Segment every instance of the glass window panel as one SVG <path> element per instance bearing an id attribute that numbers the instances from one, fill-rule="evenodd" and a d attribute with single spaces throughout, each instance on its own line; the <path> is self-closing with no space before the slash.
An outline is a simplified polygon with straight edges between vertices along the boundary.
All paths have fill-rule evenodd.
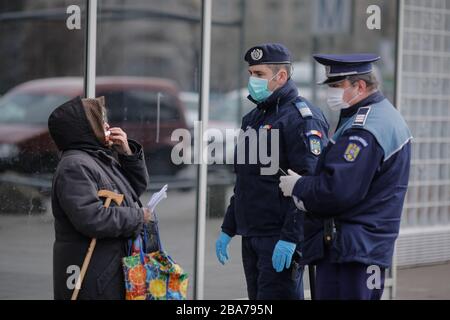
<path id="1" fill-rule="evenodd" d="M 83 94 L 84 49 L 85 33 L 84 24 L 85 0 L 56 0 L 52 1 L 40 0 L 6 0 L 0 2 L 0 166 L 0 251 L 3 257 L 0 263 L 0 299 L 53 299 L 52 272 L 52 252 L 54 237 L 53 215 L 51 210 L 50 193 L 52 178 L 58 159 L 57 150 L 50 138 L 47 127 L 48 117 L 55 107 L 76 96 Z M 66 11 L 71 4 L 80 8 L 80 29 L 69 29 L 66 24 L 70 16 Z"/>
<path id="2" fill-rule="evenodd" d="M 300 95 L 312 101 L 323 110 L 334 127 L 337 121 L 337 113 L 330 112 L 327 106 L 324 88 L 316 85 L 324 76 L 324 69 L 313 62 L 312 53 L 327 53 L 372 52 L 382 55 L 382 62 L 375 64 L 375 73 L 382 81 L 382 91 L 392 102 L 394 97 L 395 61 L 397 9 L 396 2 L 383 0 L 373 1 L 349 1 L 350 26 L 345 32 L 334 34 L 320 34 L 314 33 L 315 6 L 313 1 L 291 0 L 284 1 L 260 0 L 215 0 L 213 4 L 213 26 L 212 35 L 210 124 L 210 128 L 240 128 L 242 117 L 256 106 L 247 99 L 248 66 L 243 58 L 247 49 L 256 44 L 266 42 L 281 42 L 289 48 L 293 56 L 293 79 L 298 86 Z M 220 265 L 215 256 L 214 243 L 219 233 L 225 211 L 233 194 L 234 176 L 231 165 L 215 165 L 223 178 L 219 184 L 211 171 L 209 177 L 207 251 L 206 296 L 216 299 L 237 299 L 247 297 L 241 254 L 241 237 L 234 237 L 230 245 L 230 260 L 225 267 Z M 366 25 L 366 10 L 369 5 L 378 5 L 382 11 L 382 30 L 367 30 Z M 228 28 L 218 24 L 219 21 L 229 23 Z M 304 287 L 308 290 L 308 278 L 306 274 Z M 233 148 L 227 145 L 226 150 L 233 154 Z M 217 119 L 215 110 L 219 110 Z"/>
<path id="3" fill-rule="evenodd" d="M 196 219 L 196 186 L 197 176 L 196 165 L 188 163 L 175 164 L 172 158 L 172 152 L 180 141 L 172 141 L 171 137 L 175 130 L 185 130 L 188 134 L 192 133 L 193 122 L 198 119 L 201 21 L 201 1 L 179 0 L 159 0 L 155 1 L 133 0 L 124 1 L 99 1 L 98 19 L 96 96 L 105 96 L 109 124 L 122 128 L 130 138 L 142 144 L 150 177 L 150 189 L 141 196 L 142 203 L 147 203 L 152 193 L 168 183 L 168 198 L 163 201 L 157 210 L 163 247 L 190 275 L 189 298 L 193 297 Z M 184 141 L 185 153 L 191 148 L 191 140 Z"/>

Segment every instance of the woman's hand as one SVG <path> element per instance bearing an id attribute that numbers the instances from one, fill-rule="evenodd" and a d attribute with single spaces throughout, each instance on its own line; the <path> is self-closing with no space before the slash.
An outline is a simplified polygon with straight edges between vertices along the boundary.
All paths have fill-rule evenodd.
<path id="1" fill-rule="evenodd" d="M 127 135 L 122 129 L 117 127 L 112 127 L 114 128 L 109 128 L 110 134 L 108 138 L 110 144 L 118 153 L 126 155 L 132 155 L 132 153 L 128 143 Z"/>
<path id="2" fill-rule="evenodd" d="M 153 216 L 151 210 L 147 208 L 143 208 L 144 212 L 144 223 L 148 223 L 152 221 L 154 221 Z"/>

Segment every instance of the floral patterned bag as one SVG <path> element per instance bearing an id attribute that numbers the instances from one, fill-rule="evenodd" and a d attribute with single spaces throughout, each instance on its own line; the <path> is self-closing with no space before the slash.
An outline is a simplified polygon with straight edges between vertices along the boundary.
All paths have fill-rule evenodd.
<path id="1" fill-rule="evenodd" d="M 162 251 L 158 251 L 145 255 L 146 280 L 148 288 L 147 300 L 185 300 L 187 296 L 188 276 L 179 265 L 174 262 L 171 257 Z"/>
<path id="2" fill-rule="evenodd" d="M 144 265 L 145 265 L 145 255 L 143 251 L 143 245 L 141 236 L 139 235 L 129 246 L 129 256 L 122 258 L 122 264 L 124 273 L 125 283 L 126 296 L 126 300 L 146 300 L 147 294 L 146 269 Z"/>
<path id="3" fill-rule="evenodd" d="M 122 262 L 125 280 L 126 300 L 185 300 L 187 296 L 188 280 L 188 274 L 184 272 L 182 268 L 162 249 L 157 222 L 155 222 L 155 232 L 157 239 L 159 250 L 151 253 L 145 254 L 145 248 L 150 248 L 145 244 L 148 238 L 147 229 L 144 225 L 144 238 L 140 234 L 129 246 L 129 255 L 123 258 Z"/>

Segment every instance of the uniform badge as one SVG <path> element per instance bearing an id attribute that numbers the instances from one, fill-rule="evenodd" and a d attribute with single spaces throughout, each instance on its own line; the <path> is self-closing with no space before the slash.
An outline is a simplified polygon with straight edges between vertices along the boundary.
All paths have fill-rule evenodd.
<path id="1" fill-rule="evenodd" d="M 358 156 L 360 152 L 361 148 L 355 143 L 349 143 L 345 151 L 344 155 L 344 159 L 349 162 L 354 162 Z"/>
<path id="2" fill-rule="evenodd" d="M 311 135 L 309 138 L 309 142 L 310 152 L 315 155 L 318 156 L 320 155 L 322 150 L 321 141 L 319 137 L 314 135 Z"/>
<path id="3" fill-rule="evenodd" d="M 270 130 L 272 127 L 272 125 L 268 124 L 266 125 L 262 125 L 261 124 L 260 129 Z"/>
<path id="4" fill-rule="evenodd" d="M 306 133 L 306 137 L 308 137 L 309 142 L 309 146 L 310 152 L 317 156 L 319 156 L 320 155 L 322 150 L 322 146 L 321 142 L 322 134 L 320 131 L 316 130 L 312 130 Z"/>
<path id="5" fill-rule="evenodd" d="M 260 60 L 263 56 L 263 51 L 260 49 L 254 49 L 251 53 L 251 58 L 256 61 Z"/>

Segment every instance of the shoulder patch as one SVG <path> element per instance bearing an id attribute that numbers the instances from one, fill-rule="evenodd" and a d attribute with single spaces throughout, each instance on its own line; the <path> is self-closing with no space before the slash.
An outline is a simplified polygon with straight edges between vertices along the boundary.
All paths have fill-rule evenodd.
<path id="1" fill-rule="evenodd" d="M 322 150 L 322 143 L 321 138 L 322 140 L 322 134 L 320 131 L 316 130 L 310 130 L 305 134 L 308 139 L 310 152 L 315 155 L 318 156 L 321 154 Z"/>
<path id="2" fill-rule="evenodd" d="M 370 106 L 366 107 L 363 107 L 359 108 L 352 126 L 358 126 L 363 127 L 365 124 L 368 116 L 370 112 L 371 108 Z"/>
<path id="3" fill-rule="evenodd" d="M 314 116 L 311 110 L 305 102 L 301 101 L 295 103 L 295 106 L 299 112 L 302 117 L 302 118 L 306 118 Z"/>
<path id="4" fill-rule="evenodd" d="M 357 143 L 350 142 L 347 147 L 344 154 L 344 159 L 349 162 L 354 162 L 357 158 L 361 150 L 361 147 L 356 144 Z"/>
<path id="5" fill-rule="evenodd" d="M 321 154 L 322 148 L 321 139 L 316 135 L 312 135 L 308 137 L 309 143 L 310 152 L 315 155 L 318 156 Z"/>

